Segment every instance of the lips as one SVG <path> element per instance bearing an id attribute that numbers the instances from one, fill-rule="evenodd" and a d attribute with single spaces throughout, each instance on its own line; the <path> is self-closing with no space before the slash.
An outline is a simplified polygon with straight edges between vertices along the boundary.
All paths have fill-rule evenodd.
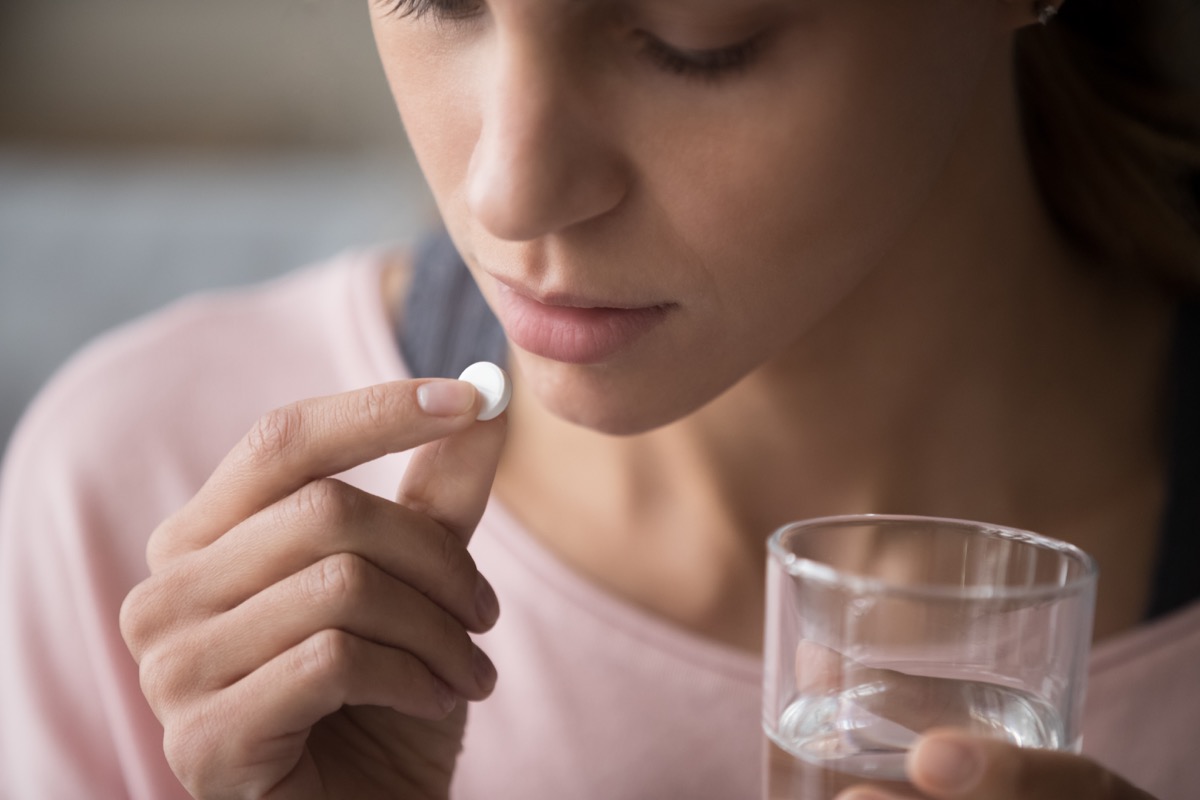
<path id="1" fill-rule="evenodd" d="M 605 361 L 630 346 L 664 321 L 673 307 L 669 304 L 623 307 L 606 306 L 575 298 L 539 300 L 503 282 L 497 281 L 498 316 L 511 342 L 525 351 L 544 358 L 566 363 L 587 364 Z"/>

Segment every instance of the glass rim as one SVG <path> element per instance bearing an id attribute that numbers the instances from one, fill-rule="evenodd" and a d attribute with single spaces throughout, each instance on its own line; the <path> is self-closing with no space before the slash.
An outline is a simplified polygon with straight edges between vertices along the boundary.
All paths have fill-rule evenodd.
<path id="1" fill-rule="evenodd" d="M 950 517 L 869 513 L 826 516 L 790 522 L 776 529 L 768 539 L 768 555 L 791 576 L 813 580 L 828 586 L 843 586 L 853 592 L 938 599 L 989 600 L 1038 600 L 1073 595 L 1090 585 L 1095 586 L 1099 572 L 1095 559 L 1083 550 L 1069 543 L 1029 531 L 1004 525 Z M 1082 567 L 1079 575 L 1063 583 L 1038 583 L 1020 586 L 954 586 L 920 582 L 902 584 L 841 569 L 830 564 L 796 555 L 783 546 L 783 540 L 790 533 L 798 530 L 834 526 L 865 525 L 878 523 L 931 523 L 961 529 L 971 529 L 985 535 L 1026 543 L 1041 549 L 1053 551 L 1078 563 Z"/>

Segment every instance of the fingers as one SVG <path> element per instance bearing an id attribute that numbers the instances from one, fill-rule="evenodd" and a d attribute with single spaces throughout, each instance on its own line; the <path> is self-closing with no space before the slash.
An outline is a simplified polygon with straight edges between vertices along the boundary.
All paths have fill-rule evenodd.
<path id="1" fill-rule="evenodd" d="M 500 612 L 495 594 L 458 537 L 427 517 L 330 478 L 307 485 L 291 496 L 246 520 L 209 547 L 181 557 L 131 591 L 122 608 L 121 628 L 133 656 L 140 661 L 145 648 L 205 619 L 232 610 L 271 586 L 334 556 L 359 558 L 441 607 L 468 630 L 482 632 L 493 626 Z M 314 595 L 294 597 L 295 606 L 311 608 L 319 599 Z"/>
<path id="2" fill-rule="evenodd" d="M 238 787 L 237 796 L 262 796 L 288 774 L 314 722 L 337 711 L 345 705 L 382 706 L 419 719 L 441 720 L 457 705 L 451 692 L 413 655 L 370 642 L 338 630 L 323 630 L 283 653 L 226 690 L 208 694 L 201 701 L 173 709 L 155 708 L 166 729 L 164 748 L 168 760 L 185 786 Z"/>
<path id="3" fill-rule="evenodd" d="M 147 552 L 152 571 L 169 558 L 208 545 L 239 522 L 317 478 L 333 475 L 389 453 L 406 450 L 471 427 L 480 400 L 473 386 L 458 380 L 416 380 L 383 384 L 333 396 L 305 400 L 271 412 L 261 418 L 216 469 L 197 495 L 176 515 L 153 535 Z"/>
<path id="4" fill-rule="evenodd" d="M 326 479 L 308 484 L 292 496 L 244 522 L 208 548 L 194 581 L 210 587 L 211 611 L 224 611 L 242 602 L 270 583 L 274 583 L 338 552 L 359 556 L 398 580 L 406 583 L 454 615 L 465 626 L 479 633 L 490 628 L 498 611 L 491 588 L 479 573 L 464 544 L 455 535 L 427 516 L 332 479 Z"/>
<path id="5" fill-rule="evenodd" d="M 153 574 L 129 594 L 121 610 L 120 628 L 139 666 L 143 691 L 164 726 L 169 761 L 188 787 L 241 787 L 237 792 L 261 797 L 290 776 L 312 774 L 309 730 L 345 706 L 377 706 L 385 726 L 407 725 L 414 742 L 426 733 L 416 720 L 442 720 L 461 698 L 482 700 L 493 688 L 497 671 L 467 633 L 489 629 L 500 612 L 494 592 L 478 571 L 465 546 L 486 505 L 504 437 L 504 420 L 477 425 L 478 394 L 468 382 L 438 380 L 401 382 L 299 403 L 264 416 L 221 464 L 191 502 L 156 531 L 146 552 Z M 418 447 L 399 493 L 407 508 L 328 477 L 388 453 Z M 465 715 L 464 710 L 445 722 L 457 742 Z"/>
<path id="6" fill-rule="evenodd" d="M 407 653 L 375 644 L 341 631 L 323 630 L 278 656 L 231 689 L 225 699 L 233 709 L 252 702 L 260 712 L 247 720 L 246 737 L 251 740 L 260 740 L 276 732 L 305 731 L 317 720 L 334 712 L 344 705 L 369 705 L 389 707 L 403 714 L 424 719 L 441 719 L 457 705 L 455 698 L 418 659 Z"/>
<path id="7" fill-rule="evenodd" d="M 1151 796 L 1087 758 L 1064 752 L 1019 747 L 1005 742 L 969 735 L 952 729 L 942 729 L 926 734 L 907 756 L 907 773 L 915 787 L 932 800 L 1060 800 L 1068 797 L 1083 800 L 1154 800 Z M 869 787 L 856 787 L 838 795 L 837 800 L 897 800 L 894 795 Z"/>
<path id="8" fill-rule="evenodd" d="M 274 785 L 303 746 L 309 727 L 346 705 L 375 705 L 420 719 L 440 720 L 454 707 L 458 698 L 483 699 L 495 685 L 496 670 L 453 617 L 415 590 L 355 555 L 337 554 L 266 589 L 235 609 L 165 635 L 152 636 L 139 661 L 142 690 L 165 728 L 169 761 L 187 786 L 237 785 L 249 780 L 259 789 Z"/>
<path id="9" fill-rule="evenodd" d="M 183 677 L 188 683 L 218 689 L 229 686 L 277 656 L 322 630 L 340 630 L 369 642 L 410 653 L 457 694 L 472 701 L 485 698 L 493 688 L 496 677 L 494 668 L 456 619 L 419 592 L 359 557 L 342 553 L 327 558 L 261 592 L 228 613 L 207 620 L 194 635 L 208 644 L 199 662 L 208 665 L 204 674 Z"/>
<path id="10" fill-rule="evenodd" d="M 916 786 L 937 800 L 1057 800 L 1064 797 L 1075 797 L 1088 800 L 1152 800 L 1149 796 L 1091 760 L 1070 753 L 1019 747 L 1001 741 L 969 736 L 949 729 L 930 733 L 908 754 L 908 773 Z"/>
<path id="11" fill-rule="evenodd" d="M 413 455 L 397 492 L 397 503 L 435 519 L 458 537 L 464 545 L 468 542 L 485 509 L 501 453 L 507 426 L 506 414 L 495 419 L 477 423 L 465 431 L 421 446 Z"/>

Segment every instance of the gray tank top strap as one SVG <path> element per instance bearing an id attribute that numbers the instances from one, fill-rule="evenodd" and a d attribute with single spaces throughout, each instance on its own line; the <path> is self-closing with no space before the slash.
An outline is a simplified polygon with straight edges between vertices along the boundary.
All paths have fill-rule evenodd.
<path id="1" fill-rule="evenodd" d="M 463 260 L 446 234 L 442 232 L 423 240 L 415 251 L 410 282 L 398 331 L 400 348 L 414 377 L 457 377 L 470 363 L 485 360 L 504 365 L 507 358 L 507 344 L 502 328 L 481 295 Z"/>
<path id="2" fill-rule="evenodd" d="M 1161 526 L 1158 565 L 1148 613 L 1149 618 L 1164 615 L 1200 599 L 1200 298 L 1182 303 L 1177 318 L 1171 368 L 1167 433 L 1169 464 L 1167 500 Z"/>

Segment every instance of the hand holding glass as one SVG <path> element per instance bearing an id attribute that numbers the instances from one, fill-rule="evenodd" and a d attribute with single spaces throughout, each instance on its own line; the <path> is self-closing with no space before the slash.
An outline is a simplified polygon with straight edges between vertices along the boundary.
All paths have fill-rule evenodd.
<path id="1" fill-rule="evenodd" d="M 774 534 L 769 543 L 763 721 L 767 749 L 765 783 L 767 800 L 828 800 L 847 787 L 867 783 L 913 798 L 923 797 L 905 780 L 905 753 L 927 729 L 951 726 L 1025 746 L 1078 752 L 1097 573 L 1093 559 L 1073 546 L 1028 532 L 974 522 L 918 517 L 864 515 L 820 519 L 790 524 Z"/>

